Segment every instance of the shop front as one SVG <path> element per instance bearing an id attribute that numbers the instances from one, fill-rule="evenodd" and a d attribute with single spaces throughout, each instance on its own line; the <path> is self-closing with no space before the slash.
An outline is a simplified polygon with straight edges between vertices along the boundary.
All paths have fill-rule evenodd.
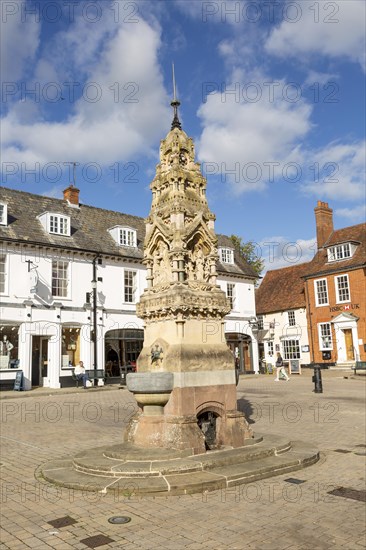
<path id="1" fill-rule="evenodd" d="M 143 346 L 144 334 L 143 329 L 127 328 L 125 329 L 117 329 L 106 332 L 105 337 L 105 370 L 107 375 L 111 377 L 120 377 L 120 366 L 130 365 L 135 366 L 138 357 Z"/>
<path id="2" fill-rule="evenodd" d="M 235 361 L 236 368 L 238 369 L 240 374 L 249 374 L 254 372 L 252 364 L 252 355 L 251 351 L 252 347 L 252 340 L 250 336 L 243 333 L 227 332 L 225 335 L 227 343 L 231 350 L 233 354 Z"/>

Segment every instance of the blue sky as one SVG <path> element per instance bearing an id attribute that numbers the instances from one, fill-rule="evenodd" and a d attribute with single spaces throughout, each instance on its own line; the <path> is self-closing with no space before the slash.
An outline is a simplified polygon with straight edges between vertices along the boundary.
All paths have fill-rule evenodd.
<path id="1" fill-rule="evenodd" d="M 183 129 L 195 140 L 197 157 L 208 180 L 209 207 L 217 216 L 216 231 L 256 241 L 258 253 L 265 259 L 267 270 L 311 259 L 315 250 L 314 208 L 318 200 L 327 201 L 333 209 L 335 228 L 361 223 L 365 216 L 365 43 L 365 4 L 363 0 L 313 1 L 218 0 L 210 2 L 197 0 L 139 1 L 3 0 L 1 6 L 2 54 L 2 185 L 21 190 L 58 197 L 72 179 L 71 162 L 77 162 L 76 182 L 83 203 L 146 217 L 149 211 L 151 199 L 149 187 L 158 161 L 159 141 L 170 131 L 172 86 L 171 65 L 174 61 Z"/>

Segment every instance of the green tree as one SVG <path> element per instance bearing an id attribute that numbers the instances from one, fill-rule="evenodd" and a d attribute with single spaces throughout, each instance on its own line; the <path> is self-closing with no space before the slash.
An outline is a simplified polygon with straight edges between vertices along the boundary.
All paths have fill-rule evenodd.
<path id="1" fill-rule="evenodd" d="M 256 245 L 253 241 L 243 242 L 242 238 L 235 235 L 231 235 L 231 239 L 235 247 L 239 252 L 241 256 L 253 269 L 260 278 L 261 273 L 264 268 L 264 261 L 257 255 L 256 250 Z"/>

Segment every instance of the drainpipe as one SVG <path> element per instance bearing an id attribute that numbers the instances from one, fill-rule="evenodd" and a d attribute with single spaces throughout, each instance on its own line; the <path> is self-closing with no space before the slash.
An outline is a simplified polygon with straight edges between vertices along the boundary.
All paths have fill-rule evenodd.
<path id="1" fill-rule="evenodd" d="M 313 364 L 315 360 L 314 349 L 313 336 L 313 332 L 311 314 L 309 297 L 308 288 L 308 281 L 305 281 L 305 290 L 307 306 L 308 315 L 310 332 L 310 341 L 311 357 L 311 361 Z"/>

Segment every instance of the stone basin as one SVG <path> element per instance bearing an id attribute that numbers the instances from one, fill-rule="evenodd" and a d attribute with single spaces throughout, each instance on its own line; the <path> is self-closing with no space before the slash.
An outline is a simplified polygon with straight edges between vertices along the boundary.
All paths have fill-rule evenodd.
<path id="1" fill-rule="evenodd" d="M 174 375 L 170 372 L 143 372 L 139 373 L 128 373 L 126 379 L 127 389 L 133 393 L 137 402 L 143 409 L 144 414 L 148 416 L 154 416 L 163 414 L 164 410 L 164 407 L 168 401 L 174 385 Z"/>

